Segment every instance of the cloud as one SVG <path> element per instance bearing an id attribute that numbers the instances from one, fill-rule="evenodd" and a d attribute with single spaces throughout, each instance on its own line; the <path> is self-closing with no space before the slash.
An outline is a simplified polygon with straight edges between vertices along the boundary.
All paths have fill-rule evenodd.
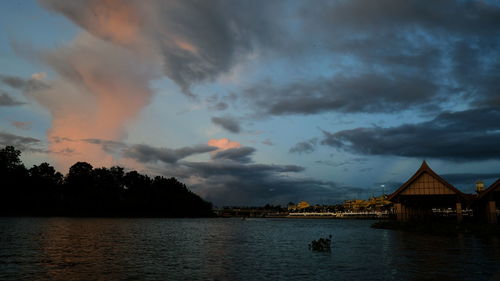
<path id="1" fill-rule="evenodd" d="M 14 89 L 19 90 L 26 92 L 33 92 L 39 90 L 48 89 L 49 85 L 40 79 L 33 78 L 27 79 L 22 78 L 20 77 L 9 75 L 4 75 L 0 74 L 0 82 Z"/>
<path id="2" fill-rule="evenodd" d="M 336 191 L 329 191 L 335 188 L 334 184 L 330 182 L 324 182 L 307 179 L 296 179 L 288 177 L 287 174 L 295 174 L 304 170 L 303 167 L 291 165 L 281 165 L 247 164 L 236 162 L 182 162 L 182 167 L 168 168 L 164 172 L 185 179 L 193 190 L 214 203 L 220 205 L 260 205 L 268 203 L 284 204 L 290 200 L 309 199 L 323 197 L 330 195 Z"/>
<path id="3" fill-rule="evenodd" d="M 298 59 L 289 58 L 291 65 L 308 74 L 290 78 L 291 82 L 258 81 L 241 91 L 243 97 L 258 117 L 272 115 L 307 115 L 328 112 L 359 113 L 391 113 L 407 110 L 433 112 L 449 109 L 456 105 L 485 106 L 500 105 L 498 78 L 500 71 L 500 6 L 492 2 L 470 2 L 446 0 L 427 3 L 416 1 L 399 2 L 394 0 L 368 1 L 325 1 L 315 5 L 298 6 L 297 19 L 293 21 L 298 31 L 309 36 L 299 43 L 286 38 L 289 49 L 295 50 Z M 316 61 L 319 56 L 326 68 L 319 74 L 310 73 L 308 64 L 302 65 L 304 61 Z"/>
<path id="4" fill-rule="evenodd" d="M 47 74 L 44 72 L 40 72 L 32 74 L 31 78 L 36 80 L 41 81 L 45 80 L 47 78 Z"/>
<path id="5" fill-rule="evenodd" d="M 174 176 L 185 182 L 192 190 L 218 205 L 262 205 L 267 203 L 280 204 L 285 204 L 290 201 L 311 200 L 309 201 L 333 204 L 361 193 L 366 194 L 367 190 L 361 188 L 340 186 L 331 181 L 322 181 L 299 176 L 306 168 L 296 165 L 256 164 L 251 158 L 256 149 L 249 147 L 239 147 L 227 148 L 228 144 L 235 143 L 226 139 L 216 140 L 223 144 L 218 150 L 214 151 L 218 147 L 202 145 L 175 149 L 167 148 L 160 148 L 146 145 L 128 144 L 119 142 L 95 139 L 78 140 L 100 146 L 108 146 L 113 152 L 142 163 L 149 164 L 147 168 L 150 172 L 170 177 Z M 194 162 L 184 160 L 188 156 L 208 152 L 213 152 L 211 161 L 205 162 Z"/>
<path id="6" fill-rule="evenodd" d="M 424 3 L 417 0 L 413 0 L 402 3 L 396 0 L 383 0 L 376 3 L 367 0 L 352 2 L 333 2 L 326 6 L 307 6 L 308 10 L 303 13 L 314 13 L 315 17 L 309 17 L 310 21 L 317 22 L 312 27 L 319 25 L 333 25 L 333 30 L 340 32 L 342 27 L 348 28 L 347 33 L 355 29 L 370 31 L 380 28 L 384 28 L 394 30 L 407 29 L 417 25 L 437 32 L 449 32 L 453 35 L 482 35 L 495 34 L 500 26 L 500 8 L 496 3 L 477 2 L 479 3 L 449 0 L 435 1 L 431 3 Z M 462 19 L 456 17 L 457 13 L 468 16 Z"/>
<path id="7" fill-rule="evenodd" d="M 223 150 L 242 147 L 240 146 L 242 145 L 238 142 L 232 141 L 227 138 L 224 138 L 220 139 L 212 139 L 208 141 L 208 145 L 211 146 L 218 148 L 222 150 Z"/>
<path id="8" fill-rule="evenodd" d="M 206 162 L 193 162 L 180 159 L 172 161 L 170 155 L 165 156 L 165 149 L 149 147 L 146 153 L 126 155 L 144 162 L 153 163 L 161 158 L 162 166 L 154 165 L 149 167 L 153 172 L 167 176 L 174 176 L 187 183 L 191 189 L 208 200 L 218 205 L 262 205 L 267 203 L 278 204 L 285 204 L 290 201 L 309 200 L 313 202 L 328 204 L 333 204 L 360 194 L 367 194 L 370 192 L 362 188 L 341 186 L 331 181 L 324 181 L 298 176 L 306 168 L 296 165 L 280 165 L 258 164 L 253 163 L 251 156 L 254 152 L 254 148 L 246 147 L 230 148 L 215 152 L 212 157 L 212 161 Z M 130 147 L 138 147 L 134 145 Z"/>
<path id="9" fill-rule="evenodd" d="M 209 96 L 205 99 L 205 101 L 209 110 L 219 111 L 223 111 L 229 108 L 229 104 L 227 103 L 233 103 L 237 101 L 238 97 L 235 93 L 231 93 L 226 95 L 221 96 L 217 94 Z"/>
<path id="10" fill-rule="evenodd" d="M 289 150 L 290 153 L 300 153 L 298 154 L 306 153 L 310 153 L 314 152 L 316 148 L 317 140 L 318 139 L 314 138 L 313 139 L 306 141 L 300 142 L 296 144 L 292 147 Z"/>
<path id="11" fill-rule="evenodd" d="M 121 155 L 123 157 L 132 159 L 142 163 L 162 163 L 173 164 L 182 159 L 197 154 L 201 154 L 217 150 L 216 147 L 205 145 L 200 145 L 178 148 L 179 149 L 159 148 L 143 144 L 127 144 L 123 142 L 109 140 L 95 139 L 83 139 L 78 141 L 101 146 L 103 150 L 111 154 Z"/>
<path id="12" fill-rule="evenodd" d="M 328 166 L 336 167 L 340 167 L 350 165 L 357 165 L 357 166 L 367 161 L 369 159 L 365 158 L 351 158 L 353 159 L 349 159 L 341 161 L 321 160 L 318 160 L 314 162 L 316 163 Z M 368 169 L 373 169 L 371 168 L 363 168 L 360 170 L 364 171 L 368 171 Z"/>
<path id="13" fill-rule="evenodd" d="M 24 130 L 28 130 L 31 129 L 32 125 L 32 122 L 13 121 L 12 120 L 11 125 L 18 129 Z"/>
<path id="14" fill-rule="evenodd" d="M 227 116 L 225 117 L 212 117 L 211 119 L 212 123 L 213 123 L 220 126 L 230 132 L 235 133 L 239 133 L 240 131 L 240 126 L 238 121 L 232 117 Z"/>
<path id="15" fill-rule="evenodd" d="M 272 146 L 275 144 L 270 140 L 272 139 L 267 138 L 269 139 L 264 139 L 266 140 L 262 141 L 262 144 L 269 145 L 267 146 Z"/>
<path id="16" fill-rule="evenodd" d="M 159 161 L 166 163 L 174 163 L 182 159 L 192 155 L 210 152 L 216 150 L 216 148 L 211 146 L 203 145 L 194 146 L 190 147 L 185 147 L 178 149 L 161 148 L 157 148 L 146 145 L 133 145 L 124 150 L 124 156 L 130 158 L 131 158 L 143 163 L 153 163 Z"/>
<path id="17" fill-rule="evenodd" d="M 500 178 L 500 173 L 454 173 L 452 174 L 440 174 L 442 177 L 451 183 L 455 185 L 466 185 L 471 189 L 475 187 L 475 183 L 479 180 L 487 180 Z"/>
<path id="18" fill-rule="evenodd" d="M 255 151 L 255 149 L 251 147 L 241 147 L 237 148 L 233 148 L 219 151 L 216 152 L 212 155 L 212 159 L 217 160 L 227 160 L 234 161 L 242 163 L 248 163 L 252 162 L 251 156 Z"/>
<path id="19" fill-rule="evenodd" d="M 331 181 L 324 181 L 298 176 L 305 168 L 293 165 L 281 165 L 247 164 L 235 162 L 182 162 L 182 168 L 166 168 L 163 173 L 171 174 L 184 179 L 194 191 L 218 205 L 263 205 L 267 203 L 283 205 L 291 201 L 296 202 L 303 200 L 323 204 L 335 204 L 360 194 L 368 194 L 366 189 L 339 185 Z"/>
<path id="20" fill-rule="evenodd" d="M 447 112 L 440 114 L 433 119 L 425 122 L 413 124 L 404 124 L 399 126 L 386 128 L 380 127 L 365 128 L 365 127 L 339 131 L 334 133 L 323 131 L 324 137 L 321 143 L 325 145 L 365 155 L 393 155 L 407 157 L 430 158 L 440 158 L 457 161 L 495 159 L 500 157 L 500 149 L 497 145 L 500 141 L 500 110 L 493 108 L 481 108 L 455 112 Z"/>
<path id="21" fill-rule="evenodd" d="M 135 118 L 142 108 L 149 103 L 153 93 L 149 86 L 150 82 L 161 75 L 160 68 L 150 57 L 132 53 L 126 49 L 112 45 L 83 32 L 76 37 L 70 44 L 51 50 L 39 52 L 39 59 L 55 71 L 54 80 L 23 79 L 14 77 L 2 77 L 4 82 L 23 91 L 26 97 L 35 101 L 48 110 L 52 118 L 52 124 L 48 132 L 49 150 L 54 151 L 73 150 L 73 154 L 52 154 L 58 169 L 64 170 L 77 161 L 86 161 L 99 165 L 108 166 L 116 164 L 114 158 L 103 151 L 99 147 L 86 142 L 51 142 L 56 137 L 61 140 L 100 139 L 119 141 L 125 136 L 124 128 L 127 123 Z"/>
<path id="22" fill-rule="evenodd" d="M 99 145 L 101 146 L 103 151 L 109 154 L 113 155 L 117 155 L 117 154 L 121 156 L 123 153 L 123 151 L 129 147 L 126 143 L 119 141 L 108 140 L 98 139 L 88 139 L 74 140 L 66 138 L 55 137 L 54 139 L 53 137 L 53 142 L 57 143 L 64 142 L 84 142 L 90 144 L 94 144 Z"/>
<path id="23" fill-rule="evenodd" d="M 51 82 L 40 76 L 51 89 L 39 89 L 29 96 L 48 109 L 52 116 L 52 127 L 49 131 L 49 140 L 56 136 L 71 139 L 105 139 L 119 141 L 123 139 L 125 125 L 131 120 L 150 102 L 153 92 L 149 86 L 153 80 L 167 76 L 177 84 L 186 95 L 194 96 L 190 89 L 193 84 L 213 81 L 262 47 L 275 44 L 280 36 L 276 36 L 279 22 L 274 16 L 274 11 L 280 11 L 281 3 L 268 5 L 243 2 L 154 1 L 147 2 L 114 0 L 100 1 L 82 1 L 40 0 L 41 5 L 51 11 L 63 15 L 83 30 L 70 44 L 36 53 L 37 58 L 52 68 L 56 74 Z M 56 150 L 58 145 L 78 151 L 85 157 L 84 161 L 94 160 L 103 165 L 112 165 L 114 159 L 91 144 L 83 142 L 71 143 L 51 143 Z M 66 167 L 77 159 L 58 157 L 55 162 L 59 168 Z M 6 82 L 17 87 L 21 87 L 22 81 L 9 78 Z M 227 103 L 220 101 L 214 108 L 220 110 L 227 108 Z M 226 124 L 231 131 L 239 130 L 234 121 Z M 42 79 L 30 79 L 40 84 Z"/>
<path id="24" fill-rule="evenodd" d="M 4 92 L 0 90 L 0 106 L 17 106 L 25 104 L 24 102 L 17 101 L 16 99 L 12 98 L 9 94 Z"/>
<path id="25" fill-rule="evenodd" d="M 437 102 L 429 99 L 438 95 L 440 88 L 434 82 L 414 76 L 387 73 L 381 74 L 369 73 L 356 75 L 347 77 L 342 75 L 335 76 L 330 79 L 321 78 L 316 80 L 295 82 L 281 87 L 271 85 L 267 82 L 245 89 L 244 96 L 256 110 L 268 115 L 309 114 L 315 114 L 330 111 L 346 112 L 350 113 L 369 112 L 373 113 L 398 111 L 418 106 L 422 107 Z"/>
<path id="26" fill-rule="evenodd" d="M 223 111 L 227 109 L 230 106 L 227 103 L 223 102 L 218 102 L 214 104 L 209 106 L 208 108 L 211 110 Z"/>
<path id="27" fill-rule="evenodd" d="M 43 143 L 39 139 L 11 134 L 6 132 L 0 132 L 0 146 L 13 146 L 17 149 L 22 151 L 37 152 L 43 152 L 45 151 L 39 147 Z"/>
<path id="28" fill-rule="evenodd" d="M 329 68 L 335 75 L 327 75 L 283 85 L 266 85 L 262 81 L 243 92 L 259 112 L 273 115 L 296 114 L 315 114 L 327 111 L 356 112 L 389 112 L 418 107 L 435 109 L 430 101 L 469 101 L 471 93 L 479 94 L 474 99 L 483 104 L 500 101 L 496 94 L 498 89 L 495 83 L 499 67 L 499 46 L 500 7 L 494 3 L 481 2 L 475 3 L 447 0 L 424 3 L 414 0 L 403 4 L 393 0 L 385 0 L 375 3 L 368 1 L 322 1 L 315 5 L 277 1 L 271 3 L 249 3 L 245 1 L 147 1 L 83 1 L 41 0 L 43 6 L 66 17 L 94 36 L 137 53 L 151 53 L 162 62 L 164 74 L 177 83 L 186 94 L 193 95 L 190 89 L 193 84 L 212 81 L 225 74 L 255 54 L 262 59 L 279 57 L 291 64 L 302 64 L 304 60 L 320 57 L 322 61 L 330 62 Z M 227 103 L 219 102 L 215 109 L 227 109 Z M 302 35 L 307 33 L 307 41 Z"/>
<path id="29" fill-rule="evenodd" d="M 199 1 L 150 1 L 146 3 L 141 1 L 84 1 L 42 0 L 41 3 L 50 10 L 61 13 L 83 29 L 97 37 L 135 51 L 154 51 L 161 57 L 165 75 L 177 83 L 186 95 L 193 95 L 189 89 L 192 84 L 211 80 L 228 71 L 244 57 L 261 45 L 269 45 L 276 41 L 277 21 L 272 13 L 280 11 L 281 3 L 272 4 L 266 3 L 250 3 L 243 1 L 213 1 L 209 2 Z"/>
<path id="30" fill-rule="evenodd" d="M 193 85 L 214 82 L 244 63 L 272 66 L 261 74 L 259 69 L 229 91 L 241 97 L 233 99 L 215 99 L 206 105 L 213 110 L 223 110 L 241 103 L 256 116 L 308 115 L 329 112 L 356 113 L 391 113 L 406 110 L 432 115 L 438 111 L 456 108 L 471 108 L 478 116 L 459 117 L 459 112 L 437 115 L 427 122 L 389 127 L 360 128 L 332 133 L 324 131 L 323 144 L 361 154 L 392 155 L 415 157 L 443 157 L 447 159 L 487 159 L 498 156 L 498 126 L 490 123 L 500 119 L 489 108 L 484 112 L 479 108 L 500 106 L 498 79 L 500 67 L 500 9 L 497 3 L 442 0 L 426 3 L 416 0 L 402 2 L 397 0 L 324 1 L 311 5 L 305 2 L 276 1 L 272 3 L 241 1 L 145 1 L 95 0 L 83 1 L 41 0 L 43 6 L 69 19 L 83 30 L 71 43 L 55 49 L 40 52 L 39 59 L 52 68 L 51 79 L 20 79 L 0 75 L 2 85 L 26 92 L 26 96 L 38 102 L 51 113 L 53 122 L 49 135 L 52 150 L 74 151 L 80 161 L 98 161 L 104 166 L 115 162 L 114 156 L 128 150 L 129 156 L 150 163 L 177 166 L 170 169 L 200 175 L 202 169 L 229 162 L 235 167 L 239 164 L 251 170 L 249 177 L 225 173 L 215 176 L 205 175 L 199 182 L 218 189 L 217 180 L 221 182 L 220 190 L 233 191 L 241 198 L 253 188 L 263 192 L 258 183 L 285 196 L 289 183 L 291 194 L 306 194 L 300 190 L 309 183 L 321 190 L 339 187 L 335 184 L 293 178 L 293 172 L 280 173 L 270 168 L 260 175 L 250 158 L 253 154 L 239 143 L 227 139 L 211 140 L 208 145 L 220 149 L 211 151 L 211 156 L 229 155 L 241 162 L 216 159 L 196 167 L 182 160 L 194 150 L 189 146 L 184 152 L 175 149 L 119 145 L 126 138 L 125 126 L 150 102 L 153 92 L 149 86 L 152 81 L 166 76 L 177 84 L 186 95 L 195 96 Z M 234 132 L 241 131 L 238 123 L 227 126 L 228 120 L 221 120 L 216 124 Z M 60 165 L 72 164 L 77 158 L 58 156 Z M 290 152 L 311 151 L 312 143 L 305 143 Z M 110 141 L 98 144 L 82 140 L 105 139 Z M 262 81 L 259 77 L 273 76 L 273 82 Z M 27 85 L 43 81 L 44 86 L 39 88 Z M 262 198 L 277 198 L 260 192 Z M 261 181 L 250 178 L 265 175 Z M 271 72 L 283 75 L 275 78 Z M 280 77 L 290 78 L 285 83 Z M 248 185 L 239 181 L 250 180 Z"/>

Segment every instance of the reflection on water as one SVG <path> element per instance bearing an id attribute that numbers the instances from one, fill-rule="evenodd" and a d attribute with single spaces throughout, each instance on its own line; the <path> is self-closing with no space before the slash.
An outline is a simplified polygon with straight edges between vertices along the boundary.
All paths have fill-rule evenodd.
<path id="1" fill-rule="evenodd" d="M 468 236 L 448 237 L 420 235 L 368 228 L 372 221 L 341 220 L 255 219 L 244 221 L 236 219 L 144 219 L 60 218 L 0 218 L 0 280 L 230 280 L 500 280 L 500 242 L 498 237 L 478 238 Z M 331 253 L 318 253 L 309 251 L 307 246 L 311 241 L 329 234 L 333 234 L 333 248 Z"/>

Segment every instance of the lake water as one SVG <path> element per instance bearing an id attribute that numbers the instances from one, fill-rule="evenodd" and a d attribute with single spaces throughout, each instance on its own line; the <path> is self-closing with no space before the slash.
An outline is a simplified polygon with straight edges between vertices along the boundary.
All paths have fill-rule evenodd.
<path id="1" fill-rule="evenodd" d="M 0 280 L 245 280 L 488 280 L 500 280 L 500 237 L 479 238 L 468 236 L 450 237 L 432 236 L 369 228 L 372 221 L 352 220 L 278 219 L 249 219 L 245 222 L 238 219 L 127 219 L 105 218 L 0 218 Z M 333 234 L 332 253 L 311 252 L 308 248 L 310 241 Z"/>

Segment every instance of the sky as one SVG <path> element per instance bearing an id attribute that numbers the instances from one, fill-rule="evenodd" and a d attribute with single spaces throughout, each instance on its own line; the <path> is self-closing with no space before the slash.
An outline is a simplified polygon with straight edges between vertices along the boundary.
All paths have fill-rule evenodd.
<path id="1" fill-rule="evenodd" d="M 464 192 L 472 193 L 477 179 L 489 184 L 500 176 L 500 4 L 495 1 L 410 0 L 308 1 L 232 1 L 49 0 L 0 1 L 0 146 L 12 145 L 23 151 L 22 158 L 27 167 L 46 161 L 64 173 L 77 161 L 85 161 L 96 167 L 117 165 L 152 175 L 173 176 L 184 182 L 193 191 L 218 206 L 280 204 L 305 200 L 315 204 L 335 204 L 347 199 L 364 198 L 392 192 L 413 175 L 424 159 L 437 173 Z"/>

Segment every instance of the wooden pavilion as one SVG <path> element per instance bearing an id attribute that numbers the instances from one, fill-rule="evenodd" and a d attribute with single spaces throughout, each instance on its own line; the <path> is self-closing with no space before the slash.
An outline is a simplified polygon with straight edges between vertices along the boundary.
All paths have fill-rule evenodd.
<path id="1" fill-rule="evenodd" d="M 456 214 L 457 220 L 461 221 L 463 217 L 462 212 L 462 207 L 469 202 L 469 197 L 457 189 L 438 175 L 423 161 L 421 166 L 412 177 L 387 198 L 389 201 L 393 202 L 397 220 L 404 221 L 418 219 L 426 219 L 434 217 L 433 209 L 447 209 L 451 208 Z"/>
<path id="2" fill-rule="evenodd" d="M 479 192 L 477 198 L 473 204 L 474 216 L 481 220 L 486 221 L 489 223 L 498 223 L 498 215 L 497 208 L 500 207 L 500 179 L 499 179 L 485 190 Z"/>

